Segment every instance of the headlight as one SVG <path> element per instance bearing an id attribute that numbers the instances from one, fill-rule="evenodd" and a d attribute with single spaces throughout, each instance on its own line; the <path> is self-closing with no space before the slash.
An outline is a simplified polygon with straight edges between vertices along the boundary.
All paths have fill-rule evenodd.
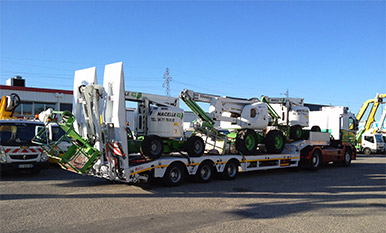
<path id="1" fill-rule="evenodd" d="M 0 146 L 0 163 L 6 163 L 7 160 L 6 155 L 4 148 L 5 147 Z"/>
<path id="2" fill-rule="evenodd" d="M 47 154 L 45 153 L 47 152 L 42 152 L 41 156 L 41 160 L 40 158 L 41 162 L 45 162 L 48 161 L 48 157 L 49 158 Z"/>

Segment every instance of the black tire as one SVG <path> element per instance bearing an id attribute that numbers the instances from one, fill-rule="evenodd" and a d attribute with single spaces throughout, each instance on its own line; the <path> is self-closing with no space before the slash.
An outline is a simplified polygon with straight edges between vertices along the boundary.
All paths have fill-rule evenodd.
<path id="1" fill-rule="evenodd" d="M 258 142 L 258 140 L 257 135 L 255 131 L 251 129 L 244 129 L 238 131 L 235 143 L 237 151 L 245 155 L 250 155 L 255 153 Z"/>
<path id="2" fill-rule="evenodd" d="M 296 125 L 291 127 L 290 128 L 290 139 L 298 140 L 301 139 L 303 131 L 302 130 L 301 126 L 300 125 Z"/>
<path id="3" fill-rule="evenodd" d="M 352 153 L 350 149 L 347 149 L 345 152 L 344 157 L 342 162 L 342 166 L 347 167 L 349 167 L 351 164 L 352 157 Z"/>
<path id="4" fill-rule="evenodd" d="M 285 140 L 282 132 L 278 130 L 270 130 L 266 136 L 265 141 L 265 145 L 268 153 L 275 154 L 279 154 L 283 151 L 285 143 Z"/>
<path id="5" fill-rule="evenodd" d="M 196 173 L 194 177 L 194 179 L 198 182 L 202 183 L 206 183 L 210 181 L 213 176 L 213 163 L 206 161 L 205 161 L 200 164 Z"/>
<path id="6" fill-rule="evenodd" d="M 322 163 L 322 156 L 320 151 L 319 150 L 315 150 L 312 154 L 309 162 L 309 168 L 314 171 L 318 170 L 320 167 Z"/>
<path id="7" fill-rule="evenodd" d="M 238 169 L 239 163 L 235 160 L 231 160 L 229 161 L 228 161 L 225 167 L 223 172 L 221 174 L 222 178 L 228 180 L 232 180 L 236 178 L 238 174 Z"/>
<path id="8" fill-rule="evenodd" d="M 150 136 L 146 136 L 142 142 L 141 147 L 141 151 L 143 154 L 151 159 L 157 159 L 161 157 L 164 149 L 163 141 L 159 136 L 153 135 L 148 135 Z"/>
<path id="9" fill-rule="evenodd" d="M 366 155 L 370 155 L 371 153 L 371 149 L 369 148 L 364 148 L 363 153 Z"/>
<path id="10" fill-rule="evenodd" d="M 164 175 L 163 180 L 164 185 L 171 187 L 175 186 L 179 186 L 184 180 L 186 176 L 186 168 L 183 164 L 176 162 L 178 163 L 173 163 L 169 165 Z"/>
<path id="11" fill-rule="evenodd" d="M 321 132 L 321 128 L 318 126 L 312 126 L 311 129 L 312 132 Z"/>
<path id="12" fill-rule="evenodd" d="M 205 144 L 202 138 L 197 136 L 192 136 L 187 140 L 186 144 L 186 148 L 185 149 L 189 156 L 192 157 L 201 157 L 205 150 Z"/>

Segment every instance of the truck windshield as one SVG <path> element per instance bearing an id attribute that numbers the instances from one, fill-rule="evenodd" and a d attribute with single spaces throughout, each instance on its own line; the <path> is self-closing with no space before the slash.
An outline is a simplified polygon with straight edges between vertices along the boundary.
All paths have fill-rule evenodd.
<path id="1" fill-rule="evenodd" d="M 32 146 L 34 145 L 31 141 L 35 135 L 35 128 L 38 126 L 42 126 L 42 124 L 30 123 L 0 123 L 0 141 L 1 145 L 8 146 L 18 146 L 23 145 L 28 146 Z"/>
<path id="2" fill-rule="evenodd" d="M 377 143 L 381 143 L 384 142 L 383 139 L 382 135 L 378 134 L 380 135 L 374 135 L 376 139 Z"/>

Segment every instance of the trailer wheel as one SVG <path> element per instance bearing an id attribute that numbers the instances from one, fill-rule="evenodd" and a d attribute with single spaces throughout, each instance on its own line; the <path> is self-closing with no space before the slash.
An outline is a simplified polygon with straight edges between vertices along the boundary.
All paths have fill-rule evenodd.
<path id="1" fill-rule="evenodd" d="M 160 158 L 163 152 L 164 148 L 162 139 L 158 136 L 154 135 L 148 135 L 150 136 L 146 136 L 142 142 L 141 146 L 141 150 L 143 154 L 151 159 L 156 159 Z"/>
<path id="2" fill-rule="evenodd" d="M 366 155 L 370 155 L 371 153 L 371 149 L 369 148 L 365 148 L 363 151 L 364 154 Z"/>
<path id="3" fill-rule="evenodd" d="M 176 162 L 178 163 L 173 163 L 169 165 L 164 175 L 163 179 L 163 183 L 167 186 L 171 187 L 180 185 L 184 180 L 186 176 L 186 169 L 183 164 Z"/>
<path id="4" fill-rule="evenodd" d="M 238 174 L 238 165 L 239 165 L 237 161 L 235 160 L 232 160 L 228 161 L 225 167 L 223 172 L 221 174 L 222 178 L 228 180 L 232 180 L 236 178 Z"/>
<path id="5" fill-rule="evenodd" d="M 292 126 L 290 129 L 290 138 L 295 140 L 299 140 L 302 136 L 302 129 L 300 125 L 294 125 L 296 126 Z"/>
<path id="6" fill-rule="evenodd" d="M 342 163 L 342 166 L 347 167 L 349 167 L 351 164 L 351 159 L 352 153 L 350 149 L 346 150 L 348 151 L 345 151 L 344 159 Z"/>
<path id="7" fill-rule="evenodd" d="M 186 151 L 190 157 L 200 157 L 204 152 L 205 148 L 205 144 L 202 138 L 197 136 L 192 136 L 187 140 L 186 145 Z"/>
<path id="8" fill-rule="evenodd" d="M 321 165 L 322 161 L 322 159 L 321 152 L 319 150 L 315 150 L 312 154 L 311 158 L 310 159 L 310 167 L 309 167 L 310 169 L 315 171 L 319 169 Z"/>
<path id="9" fill-rule="evenodd" d="M 265 140 L 266 150 L 267 148 L 268 153 L 275 154 L 279 154 L 283 151 L 285 142 L 284 139 L 283 133 L 281 131 L 277 130 L 272 130 L 268 132 L 268 133 Z"/>
<path id="10" fill-rule="evenodd" d="M 237 151 L 241 152 L 242 154 L 249 155 L 254 153 L 256 149 L 258 142 L 258 140 L 257 135 L 255 131 L 251 129 L 243 129 L 245 130 L 240 130 L 238 131 L 235 143 Z"/>
<path id="11" fill-rule="evenodd" d="M 206 183 L 210 181 L 212 177 L 213 173 L 213 163 L 207 161 L 203 161 L 199 166 L 194 178 L 197 182 Z"/>

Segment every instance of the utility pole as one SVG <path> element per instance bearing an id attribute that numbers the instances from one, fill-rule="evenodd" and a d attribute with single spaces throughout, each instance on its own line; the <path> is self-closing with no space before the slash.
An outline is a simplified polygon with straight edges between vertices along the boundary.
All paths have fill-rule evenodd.
<path id="1" fill-rule="evenodd" d="M 169 70 L 167 67 L 166 70 L 164 74 L 164 78 L 165 80 L 162 86 L 164 89 L 165 87 L 166 95 L 169 96 L 170 96 L 170 81 L 172 81 L 172 77 L 169 74 Z"/>

